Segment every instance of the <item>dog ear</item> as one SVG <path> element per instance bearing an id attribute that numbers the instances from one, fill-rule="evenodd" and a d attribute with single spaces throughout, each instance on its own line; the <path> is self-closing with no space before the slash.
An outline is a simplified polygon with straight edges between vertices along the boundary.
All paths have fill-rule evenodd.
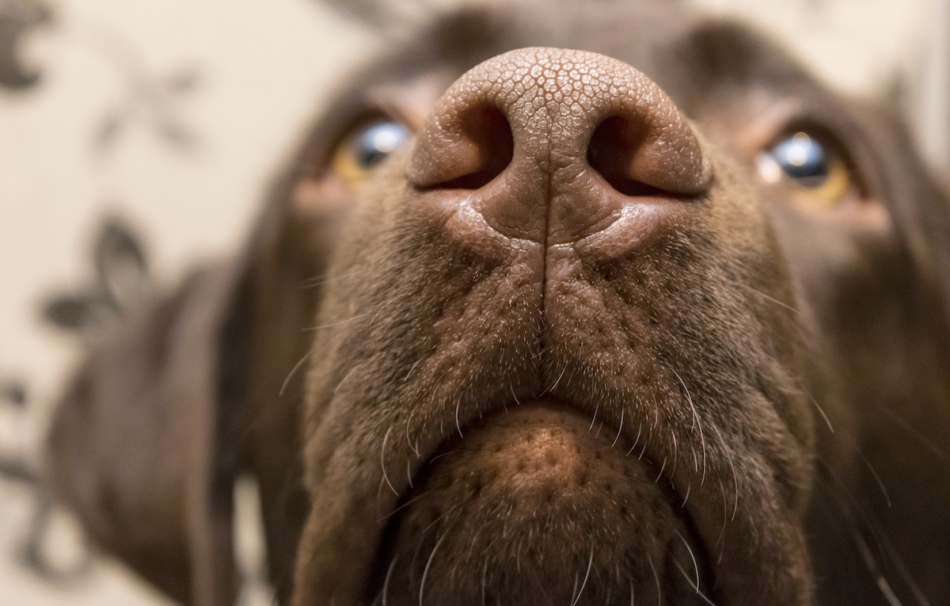
<path id="1" fill-rule="evenodd" d="M 202 270 L 188 278 L 175 294 L 135 313 L 86 357 L 56 409 L 49 430 L 46 457 L 47 475 L 57 496 L 79 516 L 94 542 L 123 559 L 147 579 L 177 599 L 206 604 L 204 597 L 222 593 L 233 600 L 234 576 L 231 542 L 232 488 L 238 457 L 224 446 L 224 432 L 242 403 L 226 400 L 224 390 L 235 365 L 221 350 L 240 351 L 241 332 L 232 330 L 244 304 L 245 263 L 233 262 Z"/>
<path id="2" fill-rule="evenodd" d="M 881 174 L 888 175 L 885 196 L 891 201 L 890 210 L 896 229 L 900 232 L 915 266 L 920 270 L 919 282 L 925 290 L 923 295 L 940 300 L 944 317 L 950 316 L 950 182 L 941 179 L 929 169 L 927 164 L 917 151 L 919 147 L 902 120 L 892 113 L 879 107 L 865 106 L 858 116 L 866 123 L 866 130 L 873 139 L 869 148 L 881 150 L 902 150 L 901 155 L 891 154 L 876 167 Z"/>
<path id="3" fill-rule="evenodd" d="M 271 188 L 270 196 L 243 255 L 245 270 L 230 306 L 230 314 L 220 334 L 218 420 L 220 445 L 214 452 L 217 467 L 225 471 L 232 467 L 226 445 L 239 443 L 241 463 L 255 478 L 259 486 L 269 572 L 279 603 L 289 600 L 298 539 L 310 507 L 309 498 L 303 487 L 302 433 L 307 361 L 314 355 L 311 344 L 317 307 L 324 291 L 328 261 L 334 247 L 339 224 L 351 205 L 353 192 L 333 176 L 320 169 L 329 137 L 325 127 L 313 129 Z"/>
<path id="4" fill-rule="evenodd" d="M 259 482 L 268 548 L 268 561 L 279 595 L 288 595 L 296 540 L 309 504 L 301 483 L 300 413 L 304 372 L 300 371 L 307 357 L 322 273 L 333 242 L 333 223 L 346 202 L 345 193 L 328 194 L 318 185 L 301 185 L 300 166 L 292 165 L 275 187 L 247 246 L 237 258 L 191 275 L 174 294 L 133 314 L 87 356 L 57 407 L 48 433 L 47 468 L 55 492 L 82 520 L 95 543 L 123 559 L 147 579 L 177 599 L 198 603 L 233 602 L 236 584 L 232 541 L 234 484 L 239 473 L 249 471 Z"/>

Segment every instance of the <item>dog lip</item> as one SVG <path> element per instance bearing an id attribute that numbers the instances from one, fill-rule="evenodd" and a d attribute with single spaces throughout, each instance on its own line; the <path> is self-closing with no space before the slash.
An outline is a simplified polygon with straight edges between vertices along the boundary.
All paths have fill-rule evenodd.
<path id="1" fill-rule="evenodd" d="M 380 536 L 370 574 L 367 578 L 365 597 L 372 598 L 388 581 L 393 545 L 388 545 L 406 512 L 419 497 L 419 486 L 426 493 L 425 482 L 433 466 L 461 451 L 462 447 L 494 433 L 525 431 L 524 438 L 506 444 L 507 456 L 516 455 L 511 465 L 512 477 L 499 476 L 504 490 L 514 486 L 539 491 L 561 491 L 579 478 L 570 475 L 590 463 L 583 458 L 590 452 L 616 448 L 618 457 L 613 463 L 620 467 L 631 465 L 640 468 L 674 519 L 679 521 L 681 532 L 677 549 L 685 546 L 693 560 L 691 566 L 707 595 L 715 577 L 714 564 L 707 555 L 708 548 L 693 520 L 690 510 L 671 483 L 662 481 L 665 466 L 660 466 L 651 458 L 645 445 L 635 454 L 641 437 L 625 432 L 622 424 L 616 424 L 609 418 L 568 402 L 552 398 L 537 398 L 529 400 L 510 402 L 481 414 L 456 428 L 458 433 L 451 434 L 429 453 L 423 453 L 404 491 L 396 497 L 393 510 L 387 514 L 387 528 Z M 536 429 L 533 424 L 545 427 L 553 426 L 555 430 L 546 429 L 548 444 L 529 433 Z M 566 436 L 587 443 L 579 448 L 573 442 L 574 452 L 567 452 L 561 443 Z M 587 425 L 586 433 L 582 428 L 571 436 L 571 425 L 576 429 L 578 425 Z M 598 453 L 597 464 L 605 464 Z M 665 562 L 665 566 L 673 566 L 675 562 Z"/>

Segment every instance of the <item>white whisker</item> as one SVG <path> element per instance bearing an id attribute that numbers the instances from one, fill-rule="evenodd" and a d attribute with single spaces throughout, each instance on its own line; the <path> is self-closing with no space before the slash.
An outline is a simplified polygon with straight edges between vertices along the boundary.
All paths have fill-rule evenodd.
<path id="1" fill-rule="evenodd" d="M 823 408 L 818 402 L 799 380 L 798 382 L 800 390 L 806 395 L 823 419 L 832 434 L 836 433 L 835 432 L 833 425 Z"/>
<path id="2" fill-rule="evenodd" d="M 282 397 L 291 380 L 298 371 L 313 353 L 312 347 L 293 367 L 285 378 L 278 393 L 278 397 Z"/>
<path id="3" fill-rule="evenodd" d="M 380 450 L 380 461 L 384 480 L 394 495 L 399 496 L 399 494 L 393 486 L 388 477 L 385 462 L 385 454 L 386 444 L 392 430 L 392 426 L 389 426 L 385 435 Z"/>
<path id="4" fill-rule="evenodd" d="M 703 464 L 702 476 L 700 484 L 703 484 L 706 476 L 706 445 L 704 437 L 702 420 L 699 416 L 695 406 L 693 400 L 685 383 L 678 373 L 674 370 L 670 369 L 679 381 L 684 391 L 692 412 L 693 420 L 693 425 L 690 430 L 693 431 L 698 428 L 701 443 Z"/>
<path id="5" fill-rule="evenodd" d="M 588 566 L 583 580 L 580 587 L 572 601 L 571 606 L 576 606 L 585 588 L 588 581 L 592 566 L 593 556 L 593 548 L 591 548 Z"/>
<path id="6" fill-rule="evenodd" d="M 722 445 L 723 450 L 731 469 L 734 482 L 734 507 L 731 519 L 734 521 L 738 511 L 739 489 L 739 479 L 735 468 L 733 456 L 730 450 L 726 444 L 719 430 L 714 423 L 712 427 Z"/>
<path id="7" fill-rule="evenodd" d="M 419 594 L 419 606 L 423 606 L 424 589 L 426 580 L 434 557 L 437 551 L 448 534 L 446 531 L 441 536 L 431 552 L 425 567 L 420 585 Z"/>
<path id="8" fill-rule="evenodd" d="M 658 573 L 652 561 L 652 559 L 648 559 L 648 563 L 653 573 L 656 584 L 657 594 L 657 602 L 658 606 L 662 605 L 662 589 Z"/>
<path id="9" fill-rule="evenodd" d="M 394 556 L 387 571 L 382 591 L 382 606 L 387 606 L 387 596 L 390 583 L 392 575 L 399 557 L 398 553 L 394 555 Z"/>
<path id="10" fill-rule="evenodd" d="M 621 408 L 621 416 L 619 425 L 617 433 L 610 447 L 614 447 L 617 443 L 622 433 L 623 424 L 624 420 L 624 408 Z"/>
<path id="11" fill-rule="evenodd" d="M 627 452 L 625 456 L 629 456 L 638 444 L 641 436 L 642 430 L 642 423 L 638 427 L 638 431 L 637 436 L 633 444 Z"/>

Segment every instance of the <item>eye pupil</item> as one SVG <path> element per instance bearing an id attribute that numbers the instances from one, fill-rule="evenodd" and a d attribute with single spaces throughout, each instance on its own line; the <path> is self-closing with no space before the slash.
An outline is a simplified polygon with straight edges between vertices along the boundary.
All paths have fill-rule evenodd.
<path id="1" fill-rule="evenodd" d="M 409 137 L 408 128 L 396 122 L 385 121 L 372 123 L 363 128 L 353 139 L 353 146 L 352 151 L 355 162 L 361 167 L 367 169 L 372 168 L 384 160 L 402 144 Z"/>
<path id="2" fill-rule="evenodd" d="M 768 154 L 772 160 L 783 173 L 803 186 L 815 188 L 821 186 L 829 179 L 829 167 L 828 160 L 824 147 L 817 141 L 805 133 L 800 132 L 784 140 L 774 147 Z"/>

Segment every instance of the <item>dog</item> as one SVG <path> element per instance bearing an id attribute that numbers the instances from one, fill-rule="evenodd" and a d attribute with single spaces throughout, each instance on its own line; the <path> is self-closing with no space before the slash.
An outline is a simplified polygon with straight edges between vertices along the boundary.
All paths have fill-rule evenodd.
<path id="1" fill-rule="evenodd" d="M 352 79 L 305 136 L 292 164 L 277 178 L 247 245 L 231 259 L 196 271 L 178 290 L 128 322 L 87 355 L 56 410 L 49 432 L 47 471 L 60 499 L 78 515 L 93 540 L 174 599 L 199 606 L 235 602 L 231 497 L 236 477 L 247 472 L 259 482 L 269 573 L 278 601 L 296 606 L 378 604 L 717 604 L 722 605 L 947 604 L 950 588 L 950 197 L 920 159 L 897 113 L 873 102 L 846 99 L 820 83 L 766 38 L 737 23 L 700 17 L 675 4 L 513 5 L 448 12 Z"/>

